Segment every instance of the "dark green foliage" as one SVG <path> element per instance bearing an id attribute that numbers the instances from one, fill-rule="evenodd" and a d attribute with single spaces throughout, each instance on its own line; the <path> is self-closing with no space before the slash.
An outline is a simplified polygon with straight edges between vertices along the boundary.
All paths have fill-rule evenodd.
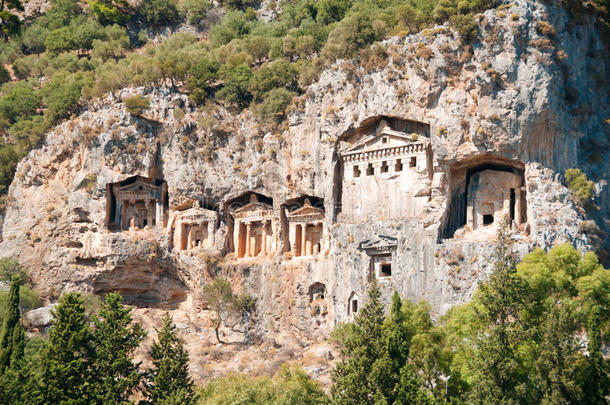
<path id="1" fill-rule="evenodd" d="M 10 285 L 7 305 L 2 330 L 0 337 L 0 375 L 4 374 L 7 369 L 15 369 L 21 367 L 20 363 L 24 355 L 25 343 L 25 332 L 20 322 L 21 315 L 19 306 L 20 302 L 19 290 L 20 288 L 20 280 L 18 276 L 12 280 Z"/>
<path id="2" fill-rule="evenodd" d="M 531 298 L 527 283 L 517 275 L 516 261 L 511 251 L 511 244 L 508 221 L 504 221 L 500 228 L 496 248 L 494 270 L 489 281 L 479 286 L 478 297 L 482 308 L 478 315 L 487 326 L 476 341 L 478 349 L 472 361 L 472 370 L 474 370 L 471 399 L 475 403 L 485 402 L 485 398 L 495 398 L 502 403 L 519 403 L 526 400 L 528 391 L 527 378 L 521 363 L 518 347 L 526 341 L 527 326 L 522 321 L 522 313 Z"/>
<path id="3" fill-rule="evenodd" d="M 227 44 L 234 39 L 240 38 L 249 33 L 251 28 L 250 24 L 245 15 L 242 11 L 229 11 L 222 19 L 221 23 L 212 27 L 209 33 L 210 42 L 216 47 Z"/>
<path id="4" fill-rule="evenodd" d="M 139 364 L 133 363 L 133 353 L 146 335 L 140 324 L 132 324 L 131 308 L 122 306 L 123 301 L 120 293 L 111 293 L 106 296 L 105 302 L 94 319 L 94 328 L 92 336 L 92 341 L 95 351 L 95 359 L 93 370 L 96 379 L 95 388 L 95 398 L 101 403 L 110 403 L 115 404 L 128 403 L 129 398 L 135 391 L 140 381 Z"/>
<path id="5" fill-rule="evenodd" d="M 0 193 L 6 193 L 11 182 L 15 171 L 15 168 L 20 157 L 17 153 L 12 145 L 7 144 L 4 140 L 0 140 Z"/>
<path id="6" fill-rule="evenodd" d="M 185 18 L 191 24 L 198 24 L 205 19 L 207 11 L 212 7 L 211 3 L 207 0 L 183 0 L 178 4 L 178 9 L 181 17 Z"/>
<path id="7" fill-rule="evenodd" d="M 2 89 L 3 95 L 0 99 L 0 123 L 8 126 L 21 119 L 26 119 L 34 115 L 41 102 L 41 95 L 36 91 L 27 83 L 21 81 L 16 83 L 8 83 L 4 85 Z"/>
<path id="8" fill-rule="evenodd" d="M 223 5 L 230 9 L 234 9 L 245 10 L 254 6 L 256 1 L 252 0 L 223 0 Z"/>
<path id="9" fill-rule="evenodd" d="M 182 404 L 186 405 L 195 403 L 197 397 L 194 392 L 194 384 L 188 373 L 188 353 L 184 350 L 183 342 L 177 335 L 175 327 L 170 316 L 166 314 L 163 320 L 163 327 L 157 331 L 157 339 L 151 347 L 150 354 L 153 366 L 146 374 L 144 395 L 146 399 L 145 404 Z"/>
<path id="10" fill-rule="evenodd" d="M 96 19 L 103 25 L 116 24 L 122 24 L 126 22 L 128 18 L 126 11 L 129 6 L 126 0 L 98 0 L 100 1 L 90 0 L 89 3 L 91 10 Z"/>
<path id="11" fill-rule="evenodd" d="M 20 11 L 24 11 L 24 8 L 20 0 L 7 0 L 2 2 L 0 12 L 0 33 L 5 41 L 19 34 L 22 24 L 19 18 L 15 13 Z"/>
<path id="12" fill-rule="evenodd" d="M 292 100 L 297 94 L 295 91 L 291 91 L 285 88 L 275 88 L 266 93 L 261 103 L 255 106 L 255 110 L 257 117 L 261 122 L 280 121 L 283 119 L 285 110 Z"/>
<path id="13" fill-rule="evenodd" d="M 9 73 L 3 65 L 0 65 L 0 85 L 10 81 L 11 78 Z"/>
<path id="14" fill-rule="evenodd" d="M 222 79 L 224 83 L 222 89 L 216 93 L 217 98 L 242 106 L 246 105 L 251 101 L 252 97 L 251 93 L 248 91 L 250 82 L 253 75 L 251 68 L 249 66 L 242 64 L 233 68 L 226 65 L 219 70 L 219 75 Z"/>
<path id="15" fill-rule="evenodd" d="M 278 89 L 282 88 L 293 92 L 297 90 L 297 73 L 295 67 L 291 64 L 282 60 L 271 63 L 265 64 L 255 71 L 249 83 L 249 90 L 255 101 L 262 101 L 268 92 L 274 89 Z"/>
<path id="16" fill-rule="evenodd" d="M 123 100 L 126 108 L 129 113 L 135 116 L 140 116 L 146 109 L 150 108 L 150 102 L 147 97 L 137 96 L 133 96 L 127 98 Z"/>
<path id="17" fill-rule="evenodd" d="M 92 388 L 93 377 L 90 372 L 93 359 L 93 353 L 91 345 L 91 333 L 83 304 L 82 295 L 75 293 L 66 293 L 60 298 L 59 303 L 53 312 L 53 325 L 49 332 L 48 344 L 44 354 L 37 395 L 42 403 L 65 403 L 80 404 L 90 403 L 93 395 Z"/>
<path id="18" fill-rule="evenodd" d="M 29 281 L 29 277 L 27 272 L 16 259 L 4 257 L 0 259 L 0 281 L 5 283 L 9 283 L 16 277 L 21 283 L 25 283 Z"/>
<path id="19" fill-rule="evenodd" d="M 189 72 L 190 76 L 186 83 L 187 88 L 191 91 L 190 97 L 198 104 L 202 104 L 209 95 L 213 84 L 218 78 L 218 72 L 220 65 L 215 61 L 205 58 L 191 68 Z"/>
<path id="20" fill-rule="evenodd" d="M 138 11 L 144 21 L 154 26 L 159 26 L 172 24 L 178 20 L 178 12 L 176 0 L 143 0 Z"/>

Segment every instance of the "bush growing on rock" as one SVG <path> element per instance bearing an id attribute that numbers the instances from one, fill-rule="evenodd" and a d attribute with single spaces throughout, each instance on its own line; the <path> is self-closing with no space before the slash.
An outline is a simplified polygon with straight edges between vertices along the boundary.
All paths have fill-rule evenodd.
<path id="1" fill-rule="evenodd" d="M 150 108 L 150 103 L 149 98 L 140 96 L 134 96 L 124 99 L 124 103 L 126 108 L 129 113 L 135 116 L 140 116 L 146 110 Z"/>
<path id="2" fill-rule="evenodd" d="M 178 8 L 180 15 L 184 18 L 191 24 L 197 24 L 204 20 L 206 16 L 207 11 L 212 7 L 211 3 L 207 0 L 183 0 L 179 2 Z"/>
<path id="3" fill-rule="evenodd" d="M 565 171 L 565 177 L 567 185 L 575 199 L 584 207 L 588 209 L 592 208 L 592 201 L 594 189 L 594 183 L 588 179 L 586 175 L 578 168 L 572 168 Z"/>

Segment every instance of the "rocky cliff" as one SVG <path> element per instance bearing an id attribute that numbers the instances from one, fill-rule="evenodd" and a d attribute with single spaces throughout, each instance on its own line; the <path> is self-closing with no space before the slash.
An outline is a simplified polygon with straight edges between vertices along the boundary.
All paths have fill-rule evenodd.
<path id="1" fill-rule="evenodd" d="M 185 94 L 169 88 L 131 88 L 93 103 L 49 133 L 43 145 L 29 154 L 18 166 L 5 209 L 0 255 L 17 257 L 32 272 L 36 285 L 50 304 L 65 290 L 101 294 L 118 289 L 136 308 L 137 317 L 151 327 L 163 311 L 170 309 L 190 346 L 193 369 L 200 378 L 224 371 L 204 365 L 209 358 L 226 365 L 227 370 L 268 373 L 282 360 L 303 356 L 314 374 L 324 373 L 329 351 L 323 343 L 332 326 L 350 319 L 365 299 L 370 278 L 378 278 L 387 300 L 393 288 L 412 300 L 426 299 L 436 315 L 470 298 L 478 281 L 489 275 L 495 227 L 503 214 L 511 215 L 518 254 L 568 240 L 580 249 L 607 249 L 599 239 L 610 228 L 607 219 L 610 211 L 607 64 L 606 46 L 589 21 L 577 22 L 561 9 L 535 2 L 521 0 L 478 16 L 479 39 L 468 47 L 445 25 L 406 37 L 396 37 L 375 46 L 368 60 L 338 61 L 289 107 L 286 121 L 280 126 L 260 125 L 248 111 L 236 112 L 214 105 L 196 109 Z M 235 290 L 251 292 L 257 300 L 253 331 L 260 346 L 226 350 L 215 347 L 202 287 L 218 275 L 232 281 Z M 134 176 L 167 182 L 167 204 L 157 222 L 110 224 L 117 213 L 110 187 Z M 596 209 L 587 213 L 575 202 L 561 180 L 563 171 L 577 166 L 596 182 Z M 185 209 L 193 205 L 217 216 L 202 246 L 196 235 L 182 246 L 179 240 L 189 228 L 176 225 Z M 254 202 L 268 206 L 262 237 L 237 219 Z M 151 108 L 139 117 L 128 114 L 120 100 L 135 93 L 150 97 Z M 292 226 L 291 214 L 312 204 L 322 227 Z M 394 154 L 411 152 L 415 160 L 396 159 Z M 371 144 L 384 137 L 399 146 Z M 240 336 L 224 328 L 228 340 L 239 341 Z"/>

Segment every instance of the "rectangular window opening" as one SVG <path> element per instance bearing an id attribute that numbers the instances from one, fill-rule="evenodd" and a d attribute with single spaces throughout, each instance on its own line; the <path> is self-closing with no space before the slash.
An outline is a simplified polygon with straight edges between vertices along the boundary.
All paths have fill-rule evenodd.
<path id="1" fill-rule="evenodd" d="M 403 166 L 400 158 L 396 160 L 395 168 L 395 172 L 401 172 L 403 170 Z"/>
<path id="2" fill-rule="evenodd" d="M 370 176 L 374 174 L 374 169 L 372 163 L 369 163 L 367 167 L 366 172 L 367 176 Z"/>
<path id="3" fill-rule="evenodd" d="M 410 160 L 409 167 L 412 168 L 416 168 L 417 161 L 416 157 L 411 157 Z"/>
<path id="4" fill-rule="evenodd" d="M 390 170 L 389 169 L 388 165 L 386 161 L 385 160 L 382 164 L 381 169 L 381 173 L 386 173 Z"/>
<path id="5" fill-rule="evenodd" d="M 391 271 L 391 263 L 381 263 L 380 268 L 379 276 L 380 278 L 385 277 L 391 277 L 392 272 Z"/>
<path id="6" fill-rule="evenodd" d="M 354 165 L 353 168 L 353 177 L 355 178 L 360 177 L 361 172 L 360 171 L 358 166 L 356 165 Z"/>

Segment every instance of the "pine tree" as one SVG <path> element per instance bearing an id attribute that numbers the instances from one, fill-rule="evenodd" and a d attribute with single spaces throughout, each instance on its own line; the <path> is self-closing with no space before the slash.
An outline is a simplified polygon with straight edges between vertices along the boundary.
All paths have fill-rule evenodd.
<path id="1" fill-rule="evenodd" d="M 58 304 L 53 313 L 53 325 L 49 332 L 48 344 L 43 358 L 44 362 L 42 369 L 40 392 L 38 396 L 43 403 L 56 403 L 87 404 L 91 403 L 92 386 L 91 369 L 92 352 L 91 347 L 91 334 L 85 312 L 82 295 L 75 293 L 65 293 L 60 299 Z"/>
<path id="2" fill-rule="evenodd" d="M 521 311 L 525 309 L 529 294 L 527 283 L 516 275 L 516 261 L 511 251 L 511 243 L 508 220 L 505 220 L 500 226 L 496 245 L 494 270 L 489 281 L 480 285 L 478 298 L 484 310 L 477 314 L 487 326 L 479 335 L 477 342 L 478 349 L 471 365 L 474 375 L 470 400 L 474 403 L 493 403 L 515 404 L 524 401 L 527 395 L 527 378 L 519 358 L 518 345 L 524 341 L 526 336 L 521 319 Z"/>
<path id="3" fill-rule="evenodd" d="M 169 314 L 166 314 L 163 320 L 163 327 L 157 331 L 158 337 L 151 347 L 150 354 L 154 368 L 147 371 L 147 379 L 144 384 L 145 388 L 144 395 L 146 399 L 142 404 L 152 404 L 178 405 L 195 403 L 194 383 L 188 373 L 188 354 L 184 348 L 182 340 L 177 336 L 176 329 Z"/>
<path id="4" fill-rule="evenodd" d="M 9 288 L 9 293 L 5 317 L 0 340 L 0 403 L 15 404 L 22 403 L 21 396 L 23 389 L 23 376 L 24 378 L 23 361 L 26 338 L 24 330 L 20 322 L 20 311 L 19 307 L 20 297 L 20 278 L 14 275 Z"/>
<path id="5" fill-rule="evenodd" d="M 390 365 L 386 350 L 383 327 L 384 317 L 384 309 L 380 299 L 381 294 L 374 278 L 368 293 L 369 301 L 355 317 L 354 323 L 348 326 L 342 339 L 343 348 L 341 351 L 342 359 L 336 366 L 332 373 L 333 385 L 331 389 L 334 403 L 366 404 L 383 400 L 384 393 L 381 391 L 389 385 L 387 379 L 391 379 L 387 372 Z"/>
<path id="6" fill-rule="evenodd" d="M 607 404 L 606 399 L 610 392 L 610 372 L 609 361 L 604 359 L 601 346 L 602 342 L 601 336 L 600 307 L 595 305 L 591 311 L 587 324 L 588 347 L 589 355 L 588 359 L 589 365 L 588 379 L 584 382 L 585 402 L 589 404 Z"/>
<path id="7" fill-rule="evenodd" d="M 13 277 L 10 286 L 7 307 L 1 336 L 0 337 L 0 375 L 4 373 L 7 369 L 17 367 L 24 354 L 25 342 L 25 335 L 24 330 L 20 322 L 20 311 L 19 307 L 20 299 L 19 291 L 20 287 L 20 281 L 17 277 Z"/>
<path id="8" fill-rule="evenodd" d="M 111 293 L 106 296 L 105 302 L 94 320 L 94 330 L 92 336 L 95 353 L 94 371 L 96 379 L 95 397 L 101 403 L 109 403 L 116 404 L 127 403 L 130 395 L 135 391 L 140 382 L 139 363 L 134 365 L 132 357 L 135 350 L 146 335 L 140 324 L 132 324 L 131 307 L 123 307 L 123 299 L 119 293 Z"/>

